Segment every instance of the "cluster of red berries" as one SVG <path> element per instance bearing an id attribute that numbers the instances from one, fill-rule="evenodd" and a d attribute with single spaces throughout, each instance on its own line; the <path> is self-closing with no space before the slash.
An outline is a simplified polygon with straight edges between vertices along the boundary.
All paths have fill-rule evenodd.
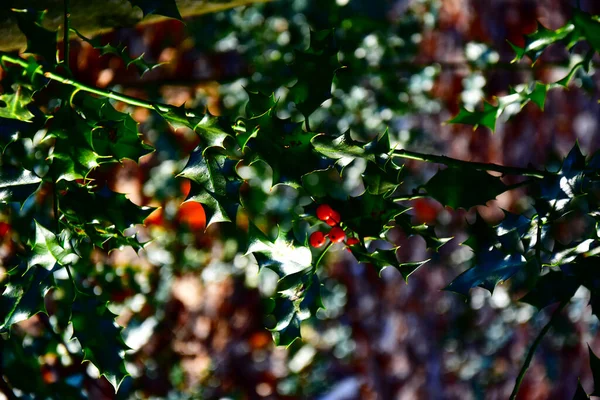
<path id="1" fill-rule="evenodd" d="M 311 234 L 309 238 L 309 242 L 312 247 L 318 248 L 324 245 L 328 237 L 333 243 L 338 243 L 344 241 L 346 238 L 346 234 L 339 224 L 342 221 L 339 213 L 326 204 L 322 204 L 317 207 L 316 214 L 319 219 L 333 228 L 326 234 L 324 232 L 318 231 Z M 356 238 L 350 238 L 345 242 L 349 246 L 356 245 L 360 241 Z"/>

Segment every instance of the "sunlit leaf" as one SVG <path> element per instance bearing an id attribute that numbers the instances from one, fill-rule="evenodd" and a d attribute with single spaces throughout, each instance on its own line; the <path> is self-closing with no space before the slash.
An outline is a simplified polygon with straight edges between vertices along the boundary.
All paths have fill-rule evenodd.
<path id="1" fill-rule="evenodd" d="M 11 325 L 27 319 L 40 312 L 46 312 L 44 298 L 48 292 L 54 285 L 52 271 L 44 268 L 36 266 L 29 268 L 20 265 L 19 267 L 11 271 L 3 284 L 4 288 L 0 301 L 0 331 L 7 331 Z"/>

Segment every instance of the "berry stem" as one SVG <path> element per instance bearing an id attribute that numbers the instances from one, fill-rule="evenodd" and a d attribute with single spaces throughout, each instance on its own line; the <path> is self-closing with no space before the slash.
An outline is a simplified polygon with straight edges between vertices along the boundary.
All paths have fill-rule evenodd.
<path id="1" fill-rule="evenodd" d="M 333 244 L 334 243 L 330 241 L 323 250 L 321 254 L 319 256 L 317 260 L 314 265 L 314 270 L 316 270 L 316 269 L 323 258 L 325 254 L 326 254 Z"/>

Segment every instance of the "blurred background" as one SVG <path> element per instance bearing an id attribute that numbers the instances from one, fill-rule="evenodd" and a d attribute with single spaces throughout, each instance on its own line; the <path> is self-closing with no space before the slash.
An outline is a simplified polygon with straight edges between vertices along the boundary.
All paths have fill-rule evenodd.
<path id="1" fill-rule="evenodd" d="M 410 201 L 414 221 L 435 225 L 438 236 L 455 237 L 436 254 L 427 254 L 422 238 L 393 238 L 403 245 L 398 256 L 408 261 L 434 257 L 405 283 L 398 272 L 390 267 L 379 277 L 374 269 L 358 263 L 340 246 L 329 253 L 319 272 L 325 309 L 302 324 L 302 338 L 288 348 L 274 347 L 265 323 L 264 300 L 274 292 L 277 275 L 258 268 L 252 256 L 245 256 L 236 224 L 214 224 L 205 231 L 205 215 L 199 203 L 183 203 L 190 183 L 175 177 L 198 142 L 197 134 L 185 128 L 174 129 L 152 112 L 117 103 L 119 109 L 133 114 L 146 141 L 157 149 L 137 163 L 103 166 L 92 173 L 95 180 L 129 196 L 134 203 L 159 207 L 137 231 L 141 238 L 150 241 L 140 253 L 126 249 L 110 253 L 96 252 L 89 271 L 76 271 L 82 285 L 109 301 L 129 347 L 127 367 L 130 373 L 117 394 L 91 364 L 80 364 L 79 344 L 71 340 L 61 289 L 45 297 L 50 317 L 39 315 L 19 324 L 3 344 L 4 374 L 22 375 L 24 399 L 44 385 L 95 399 L 507 399 L 529 345 L 548 319 L 548 313 L 519 302 L 524 284 L 519 274 L 491 293 L 476 287 L 468 299 L 442 289 L 466 268 L 471 251 L 460 243 L 466 239 L 463 228 L 479 212 L 488 222 L 502 219 L 502 210 L 527 213 L 532 203 L 524 189 L 511 190 L 486 206 L 468 211 L 446 209 L 432 199 Z M 544 112 L 532 104 L 498 125 L 495 134 L 484 128 L 443 124 L 463 106 L 473 109 L 485 98 L 507 94 L 510 87 L 537 79 L 548 83 L 563 78 L 573 57 L 562 47 L 551 48 L 532 69 L 526 61 L 511 64 L 514 54 L 507 40 L 521 46 L 524 34 L 536 30 L 536 20 L 554 30 L 570 19 L 574 0 L 278 0 L 186 20 L 186 25 L 174 20 L 115 30 L 102 36 L 102 43 L 123 42 L 133 57 L 143 54 L 147 61 L 164 63 L 141 78 L 117 57 L 102 56 L 86 42 L 73 41 L 70 64 L 78 80 L 141 98 L 208 110 L 213 115 L 245 116 L 246 88 L 279 98 L 279 116 L 302 119 L 286 97 L 294 78 L 288 66 L 294 59 L 294 50 L 307 48 L 310 30 L 334 28 L 342 69 L 334 80 L 333 97 L 311 116 L 312 131 L 340 134 L 349 129 L 356 138 L 368 141 L 388 129 L 393 144 L 406 149 L 511 166 L 556 167 L 577 140 L 585 155 L 599 149 L 598 76 L 577 75 L 569 90 L 550 90 Z M 520 392 L 520 399 L 572 399 L 579 376 L 588 393 L 592 387 L 586 343 L 599 353 L 598 320 L 591 315 L 586 291 L 581 288 L 537 351 Z M 243 189 L 245 210 L 273 229 L 294 203 L 294 191 L 279 187 L 271 192 L 270 171 L 258 165 L 247 171 L 248 180 Z M 11 235 L 11 216 L 0 213 L 0 261 L 16 250 Z M 416 187 L 436 173 L 438 166 L 412 161 L 406 163 L 413 176 L 406 187 Z M 348 194 L 362 192 L 359 166 L 347 170 L 339 183 Z M 581 0 L 582 10 L 600 15 L 600 2 Z M 55 276 L 67 287 L 67 274 Z"/>

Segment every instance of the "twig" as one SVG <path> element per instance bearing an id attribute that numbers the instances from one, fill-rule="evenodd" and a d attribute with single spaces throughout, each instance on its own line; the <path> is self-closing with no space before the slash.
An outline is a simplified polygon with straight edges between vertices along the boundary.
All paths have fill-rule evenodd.
<path id="1" fill-rule="evenodd" d="M 77 81 L 49 71 L 44 71 L 43 68 L 37 68 L 33 73 L 64 84 L 67 85 L 72 86 L 79 90 L 115 100 L 131 105 L 153 110 L 157 110 L 161 112 L 168 112 L 176 109 L 175 106 L 154 102 L 149 102 L 133 97 L 118 93 L 113 91 L 100 89 Z M 0 57 L 0 62 L 7 62 L 18 65 L 24 68 L 28 67 L 27 62 L 17 57 L 14 57 L 3 53 Z M 190 113 L 187 115 L 192 118 L 197 116 Z"/>
<path id="2" fill-rule="evenodd" d="M 525 360 L 522 366 L 518 376 L 513 390 L 510 396 L 510 400 L 515 400 L 525 375 L 530 363 L 533 358 L 534 354 L 542 339 L 549 330 L 564 307 L 568 304 L 568 300 L 563 300 L 553 313 L 550 319 L 540 332 L 533 343 L 528 352 Z"/>
<path id="3" fill-rule="evenodd" d="M 450 157 L 416 152 L 407 150 L 394 150 L 391 157 L 396 157 L 442 164 L 455 167 L 464 167 L 473 168 L 479 170 L 493 171 L 508 175 L 516 175 L 527 176 L 540 179 L 553 174 L 546 171 L 541 171 L 530 168 L 511 167 L 490 163 L 484 163 L 467 161 L 451 158 Z"/>
<path id="4" fill-rule="evenodd" d="M 313 270 L 316 270 L 317 267 L 321 261 L 325 254 L 326 254 L 333 244 L 333 242 L 330 242 L 325 248 L 319 256 L 314 266 Z"/>
<path id="5" fill-rule="evenodd" d="M 64 29 L 63 36 L 63 48 L 64 52 L 63 57 L 63 62 L 67 70 L 70 71 L 69 67 L 70 51 L 69 41 L 70 23 L 70 0 L 64 0 L 64 22 L 63 31 Z"/>

